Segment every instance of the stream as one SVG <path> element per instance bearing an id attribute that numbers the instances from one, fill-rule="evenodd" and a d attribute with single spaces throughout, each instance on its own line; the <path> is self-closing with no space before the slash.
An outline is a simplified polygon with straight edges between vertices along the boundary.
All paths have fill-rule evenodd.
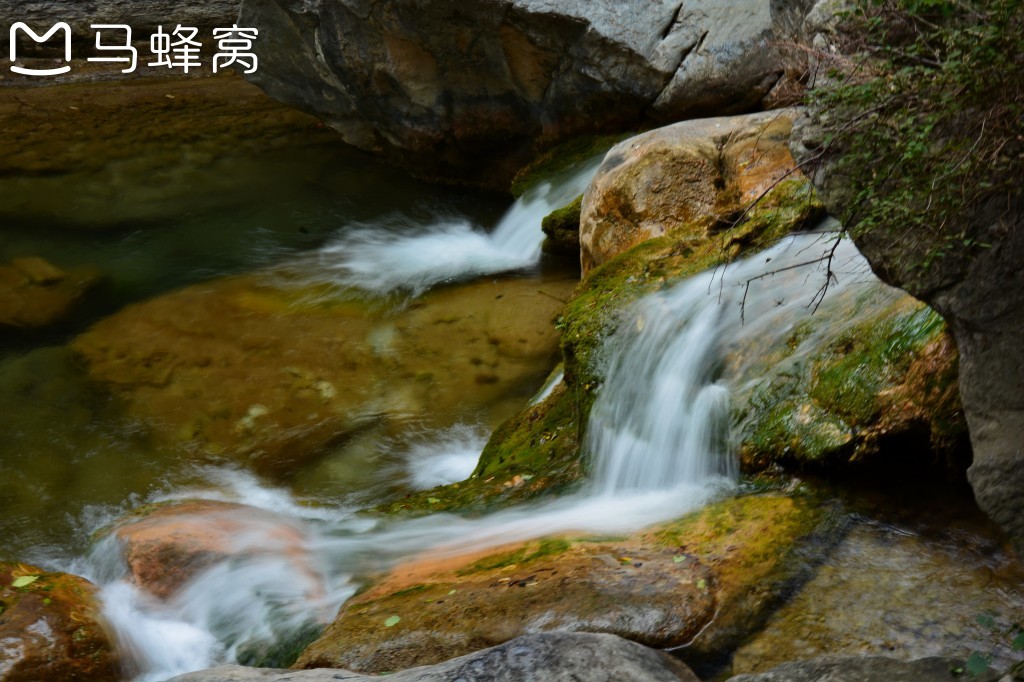
<path id="1" fill-rule="evenodd" d="M 0 178 L 0 189 L 19 196 L 0 213 L 0 261 L 39 255 L 65 269 L 87 264 L 104 272 L 105 281 L 54 329 L 0 338 L 0 528 L 10 557 L 87 577 L 100 586 L 103 607 L 135 682 L 151 682 L 251 656 L 253 649 L 300 635 L 332 621 L 340 606 L 374 575 L 416 555 L 451 556 L 549 535 L 627 533 L 670 519 L 743 489 L 730 421 L 730 396 L 750 369 L 750 349 L 785 337 L 814 311 L 815 294 L 825 281 L 823 266 L 791 267 L 835 250 L 825 304 L 887 294 L 852 244 L 827 230 L 789 237 L 763 253 L 675 284 L 641 299 L 603 346 L 608 378 L 595 403 L 584 445 L 590 477 L 575 493 L 475 518 L 437 513 L 410 521 L 365 514 L 366 508 L 404 494 L 470 477 L 492 430 L 531 401 L 542 401 L 562 377 L 547 377 L 554 364 L 547 348 L 515 358 L 516 376 L 495 389 L 499 369 L 437 379 L 456 398 L 408 397 L 404 390 L 430 372 L 409 359 L 406 374 L 373 387 L 394 397 L 394 413 L 373 413 L 372 425 L 332 444 L 317 461 L 299 463 L 277 476 L 224 456 L 201 456 L 154 437 L 145 423 L 92 383 L 67 344 L 100 320 L 154 298 L 207 291 L 240 275 L 258 282 L 244 292 L 258 307 L 273 299 L 254 295 L 262 290 L 316 292 L 328 303 L 356 310 L 343 322 L 368 353 L 390 368 L 406 336 L 432 339 L 451 356 L 471 351 L 456 344 L 481 335 L 447 332 L 474 291 L 484 307 L 507 294 L 480 289 L 490 285 L 520 286 L 559 309 L 579 275 L 575 266 L 542 255 L 541 219 L 583 192 L 602 158 L 597 156 L 539 185 L 515 201 L 418 183 L 330 141 L 317 128 L 300 129 L 272 150 L 242 149 L 188 172 L 154 179 L 128 172 L 118 174 L 120 197 L 144 197 L 139 206 L 119 205 L 108 225 L 91 197 L 77 195 L 75 177 L 63 189 L 81 212 L 46 206 L 55 179 L 47 174 Z M 164 601 L 131 581 L 118 538 L 101 531 L 143 505 L 188 499 L 246 505 L 258 514 L 225 508 L 209 518 L 232 534 L 232 557 L 214 562 Z M 905 542 L 906 557 L 893 571 L 942 561 Z M 853 538 L 869 551 L 885 552 L 885 543 L 863 530 Z M 356 388 L 320 383 L 313 387 L 325 395 Z M 553 316 L 533 302 L 534 311 L 547 328 Z M 247 426 L 264 416 L 254 403 Z M 840 554 L 838 573 L 855 558 Z"/>

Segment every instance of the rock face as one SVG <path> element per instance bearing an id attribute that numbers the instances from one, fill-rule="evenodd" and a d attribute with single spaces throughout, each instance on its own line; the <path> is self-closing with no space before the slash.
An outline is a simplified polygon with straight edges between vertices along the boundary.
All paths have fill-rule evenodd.
<path id="1" fill-rule="evenodd" d="M 69 272 L 63 271 L 43 259 L 35 257 L 16 259 L 9 265 L 0 265 L 0 328 L 7 327 L 33 328 L 47 326 L 64 318 L 87 291 L 100 280 L 99 272 L 88 268 L 79 268 Z"/>
<path id="2" fill-rule="evenodd" d="M 575 633 L 542 633 L 527 635 L 501 645 L 428 667 L 410 669 L 388 675 L 387 680 L 397 682 L 438 682 L 486 679 L 493 682 L 516 682 L 527 679 L 541 679 L 553 682 L 570 682 L 583 679 L 595 682 L 610 682 L 622 680 L 645 680 L 651 682 L 698 682 L 698 678 L 683 664 L 669 655 L 611 635 Z M 175 677 L 170 682 L 328 682 L 341 679 L 356 681 L 378 680 L 379 676 L 367 676 L 336 669 L 297 671 L 263 670 L 232 665 Z"/>
<path id="3" fill-rule="evenodd" d="M 453 5 L 445 0 L 428 0 L 373 3 L 360 0 L 246 0 L 239 22 L 260 28 L 260 69 L 249 77 L 276 98 L 323 118 L 356 147 L 382 154 L 424 176 L 505 188 L 509 179 L 539 149 L 581 133 L 628 129 L 653 116 L 664 120 L 709 113 L 729 113 L 757 106 L 778 79 L 782 69 L 771 41 L 771 22 L 767 0 L 728 3 L 717 0 L 563 0 L 474 0 Z"/>
<path id="4" fill-rule="evenodd" d="M 694 242 L 705 241 L 726 220 L 737 216 L 776 183 L 787 177 L 800 177 L 788 148 L 793 112 L 768 112 L 754 115 L 686 121 L 628 139 L 611 149 L 584 197 L 580 220 L 581 262 L 584 274 L 637 244 L 686 227 L 691 233 L 679 235 Z"/>
<path id="5" fill-rule="evenodd" d="M 366 672 L 380 672 L 433 663 L 538 631 L 599 632 L 618 635 L 650 646 L 667 647 L 688 644 L 687 656 L 721 655 L 767 618 L 770 609 L 806 566 L 800 554 L 812 532 L 821 527 L 824 515 L 805 500 L 766 495 L 727 500 L 676 522 L 622 540 L 548 538 L 483 556 L 443 557 L 423 556 L 393 570 L 384 580 L 348 602 L 322 637 L 302 652 L 296 668 L 341 667 Z"/>
<path id="6" fill-rule="evenodd" d="M 157 508 L 151 512 L 119 523 L 112 534 L 122 546 L 124 559 L 134 582 L 158 598 L 167 599 L 197 573 L 219 561 L 263 555 L 284 557 L 294 564 L 296 579 L 308 582 L 312 589 L 322 585 L 309 563 L 304 532 L 287 520 L 267 511 L 239 504 L 211 501 L 194 501 L 171 504 Z"/>
<path id="7" fill-rule="evenodd" d="M 98 619 L 99 606 L 95 598 L 96 588 L 83 578 L 61 573 L 53 573 L 28 565 L 0 561 L 0 679 L 4 682 L 70 682 L 78 680 L 94 680 L 98 682 L 115 682 L 122 678 L 112 645 Z"/>
<path id="8" fill-rule="evenodd" d="M 830 656 L 804 661 L 787 663 L 765 673 L 729 677 L 729 682 L 829 682 L 889 682 L 893 680 L 913 680 L 921 682 L 950 682 L 963 679 L 963 661 L 944 658 L 927 658 L 914 661 L 907 661 L 883 657 L 852 657 Z M 993 682 L 1000 677 L 990 668 L 978 675 L 970 678 L 983 682 Z"/>

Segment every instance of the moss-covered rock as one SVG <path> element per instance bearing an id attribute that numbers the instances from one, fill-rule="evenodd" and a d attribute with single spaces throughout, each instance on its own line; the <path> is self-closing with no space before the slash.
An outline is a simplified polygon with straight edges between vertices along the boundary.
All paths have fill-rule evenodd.
<path id="1" fill-rule="evenodd" d="M 805 576 L 807 543 L 819 541 L 814 531 L 833 526 L 828 512 L 808 499 L 763 493 L 725 500 L 676 522 L 624 538 L 547 538 L 478 555 L 458 558 L 425 556 L 395 569 L 389 576 L 346 604 L 335 623 L 300 656 L 297 667 L 339 667 L 379 673 L 432 663 L 506 641 L 524 633 L 549 630 L 613 633 L 652 646 L 664 647 L 690 644 L 686 651 L 704 655 L 721 654 L 763 620 L 796 580 Z"/>
<path id="2" fill-rule="evenodd" d="M 556 210 L 544 218 L 542 222 L 542 229 L 546 237 L 543 247 L 545 251 L 553 253 L 578 254 L 580 246 L 579 233 L 583 195 L 580 195 L 577 199 L 568 205 Z"/>
<path id="3" fill-rule="evenodd" d="M 793 113 L 776 111 L 740 116 L 692 120 L 660 128 L 626 140 L 609 151 L 584 197 L 580 222 L 581 264 L 584 274 L 641 242 L 673 232 L 697 241 L 708 238 L 719 222 L 736 217 L 783 179 L 800 176 L 788 147 Z"/>
<path id="4" fill-rule="evenodd" d="M 565 490 L 583 477 L 584 468 L 579 456 L 579 421 L 576 416 L 576 406 L 564 382 L 560 380 L 549 396 L 512 417 L 493 433 L 472 476 L 464 481 L 410 494 L 378 507 L 378 511 L 389 514 L 418 515 L 441 511 L 455 511 L 477 513 Z"/>
<path id="5" fill-rule="evenodd" d="M 743 460 L 747 468 L 761 468 L 771 461 L 817 467 L 853 464 L 871 464 L 903 467 L 925 463 L 956 466 L 966 444 L 967 432 L 957 390 L 957 352 L 940 316 L 910 297 L 873 285 L 872 289 L 827 301 L 825 306 L 774 347 L 757 349 L 762 358 L 748 367 L 745 387 L 735 393 L 735 415 L 742 443 Z"/>
<path id="6" fill-rule="evenodd" d="M 90 582 L 77 576 L 43 570 L 34 566 L 12 562 L 0 562 L 0 679 L 4 682 L 68 682 L 82 680 L 101 682 L 114 682 L 122 678 L 113 645 L 99 619 L 100 607 L 96 599 L 97 590 Z"/>

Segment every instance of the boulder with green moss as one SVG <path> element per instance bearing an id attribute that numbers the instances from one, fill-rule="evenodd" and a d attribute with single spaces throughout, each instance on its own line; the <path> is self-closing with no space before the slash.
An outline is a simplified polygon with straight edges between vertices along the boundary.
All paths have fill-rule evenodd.
<path id="1" fill-rule="evenodd" d="M 341 667 L 364 672 L 383 672 L 430 664 L 507 641 L 527 632 L 573 631 L 610 633 L 660 648 L 687 644 L 695 657 L 722 654 L 762 622 L 795 581 L 806 578 L 806 551 L 820 551 L 820 544 L 836 526 L 827 508 L 803 497 L 762 494 L 724 500 L 675 522 L 622 538 L 559 537 L 543 539 L 460 557 L 427 554 L 397 568 L 364 593 L 349 601 L 321 638 L 304 651 L 295 667 L 309 668 Z"/>
<path id="2" fill-rule="evenodd" d="M 857 464 L 904 468 L 915 466 L 962 469 L 966 467 L 967 430 L 959 399 L 957 351 L 940 316 L 912 298 L 874 281 L 825 301 L 819 311 L 770 344 L 762 337 L 756 352 L 760 358 L 749 365 L 734 391 L 734 408 L 744 462 L 749 470 L 775 462 L 820 468 Z"/>
<path id="3" fill-rule="evenodd" d="M 580 218 L 583 198 L 581 194 L 577 199 L 568 205 L 556 210 L 544 218 L 542 222 L 542 229 L 546 237 L 544 244 L 545 252 L 575 254 L 579 252 L 580 244 L 579 238 Z"/>

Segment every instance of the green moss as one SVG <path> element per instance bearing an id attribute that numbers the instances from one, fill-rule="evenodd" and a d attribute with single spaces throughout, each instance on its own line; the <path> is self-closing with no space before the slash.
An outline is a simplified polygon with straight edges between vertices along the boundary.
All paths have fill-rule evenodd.
<path id="1" fill-rule="evenodd" d="M 319 637 L 323 630 L 323 626 L 315 623 L 309 623 L 294 632 L 285 634 L 278 634 L 272 642 L 249 643 L 240 647 L 237 656 L 238 664 L 251 667 L 281 669 L 286 668 L 295 663 L 302 651 Z"/>
<path id="2" fill-rule="evenodd" d="M 545 400 L 524 410 L 498 427 L 492 435 L 482 454 L 476 470 L 468 480 L 419 492 L 381 506 L 378 510 L 389 514 L 418 515 L 440 511 L 455 511 L 482 512 L 560 491 L 581 478 L 583 472 L 579 458 L 578 421 L 575 414 L 575 406 L 564 383 L 558 385 Z"/>
<path id="3" fill-rule="evenodd" d="M 554 175 L 563 172 L 592 157 L 605 153 L 617 143 L 632 136 L 633 132 L 615 135 L 589 136 L 577 138 L 556 146 L 543 154 L 517 173 L 510 188 L 513 195 L 517 197 L 521 196 L 535 185 Z"/>
<path id="4" fill-rule="evenodd" d="M 769 246 L 783 236 L 812 224 L 824 215 L 824 209 L 807 180 L 795 179 L 782 182 L 746 214 L 735 218 L 733 222 L 717 226 L 718 230 L 712 238 L 697 241 L 677 236 L 704 232 L 704 229 L 684 226 L 662 237 L 643 242 L 592 271 L 580 286 L 567 307 L 560 322 L 567 381 L 573 388 L 579 412 L 585 421 L 597 390 L 603 380 L 604 364 L 600 355 L 603 340 L 620 322 L 622 313 L 631 303 L 645 294 L 664 288 L 682 279 Z"/>
<path id="5" fill-rule="evenodd" d="M 768 353 L 760 369 L 754 370 L 764 376 L 760 384 L 748 397 L 740 396 L 734 413 L 741 433 L 745 465 L 757 469 L 771 462 L 796 462 L 820 465 L 862 459 L 873 452 L 879 433 L 885 433 L 899 419 L 908 408 L 898 403 L 908 399 L 925 404 L 922 414 L 940 416 L 944 422 L 958 423 L 959 405 L 944 405 L 955 392 L 955 378 L 948 362 L 940 363 L 943 386 L 928 372 L 924 392 L 908 379 L 912 367 L 921 357 L 926 347 L 940 340 L 945 332 L 944 320 L 928 308 L 902 297 L 855 325 L 832 332 L 829 323 L 851 312 L 843 308 L 823 313 L 795 329 L 783 347 Z M 936 439 L 954 441 L 959 428 L 939 425 Z M 802 354 L 801 344 L 812 335 L 822 336 L 810 354 Z M 857 306 L 872 305 L 872 300 L 858 300 Z"/>
<path id="6" fill-rule="evenodd" d="M 545 557 L 564 553 L 572 547 L 572 543 L 563 539 L 554 539 L 549 538 L 541 540 L 537 543 L 523 546 L 516 550 L 509 552 L 500 553 L 483 558 L 456 572 L 460 576 L 464 576 L 514 565 L 526 564 Z"/>
<path id="7" fill-rule="evenodd" d="M 542 229 L 546 237 L 544 244 L 545 251 L 552 252 L 579 253 L 580 244 L 579 232 L 583 195 L 579 195 L 573 202 L 566 206 L 556 210 L 544 218 L 542 222 Z"/>

